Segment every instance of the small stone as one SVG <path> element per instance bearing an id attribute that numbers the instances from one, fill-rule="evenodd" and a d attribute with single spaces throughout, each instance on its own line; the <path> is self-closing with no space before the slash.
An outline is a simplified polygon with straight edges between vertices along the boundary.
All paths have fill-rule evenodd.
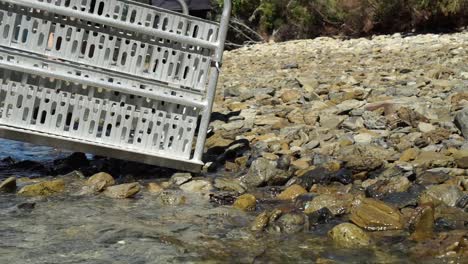
<path id="1" fill-rule="evenodd" d="M 436 128 L 436 127 L 429 123 L 421 122 L 419 122 L 418 127 L 419 131 L 421 131 L 423 133 L 427 133 L 435 130 Z"/>
<path id="2" fill-rule="evenodd" d="M 310 167 L 309 160 L 307 159 L 298 159 L 300 160 L 296 160 L 292 162 L 291 161 L 291 165 L 296 169 L 302 170 L 306 169 Z"/>
<path id="3" fill-rule="evenodd" d="M 355 143 L 360 144 L 367 144 L 371 143 L 375 136 L 369 133 L 361 133 L 357 135 L 353 136 Z"/>
<path id="4" fill-rule="evenodd" d="M 129 198 L 135 196 L 140 190 L 140 185 L 137 183 L 129 183 L 127 184 L 123 184 L 111 186 L 106 188 L 104 192 L 103 192 L 107 197 L 121 199 Z"/>
<path id="5" fill-rule="evenodd" d="M 17 187 L 16 182 L 16 177 L 9 177 L 0 183 L 0 192 L 15 192 Z"/>
<path id="6" fill-rule="evenodd" d="M 115 184 L 115 181 L 113 177 L 109 174 L 104 172 L 100 172 L 91 176 L 86 182 L 86 185 L 92 187 L 93 191 L 99 192 L 103 190 L 107 187 L 111 186 Z"/>
<path id="7" fill-rule="evenodd" d="M 460 150 L 455 153 L 454 154 L 453 156 L 455 160 L 455 162 L 459 168 L 468 169 L 468 149 L 463 149 L 465 150 Z"/>
<path id="8" fill-rule="evenodd" d="M 232 191 L 236 192 L 240 194 L 244 193 L 246 191 L 245 189 L 240 183 L 237 179 L 225 178 L 216 178 L 214 181 L 214 187 L 221 190 L 226 191 Z"/>
<path id="9" fill-rule="evenodd" d="M 211 182 L 204 180 L 194 180 L 180 186 L 180 189 L 186 192 L 197 193 L 209 193 L 213 188 Z"/>
<path id="10" fill-rule="evenodd" d="M 428 187 L 425 193 L 432 197 L 433 200 L 445 203 L 446 205 L 454 207 L 459 199 L 463 196 L 463 192 L 456 186 L 447 184 L 443 184 L 439 185 L 435 185 Z"/>
<path id="11" fill-rule="evenodd" d="M 251 194 L 246 194 L 239 196 L 236 200 L 233 205 L 233 207 L 244 211 L 255 211 L 256 207 L 256 197 Z"/>
<path id="12" fill-rule="evenodd" d="M 163 205 L 168 206 L 177 206 L 186 204 L 187 200 L 186 196 L 182 195 L 182 191 L 176 191 L 168 190 L 170 191 L 165 190 L 163 191 L 162 191 L 158 197 L 159 202 Z"/>
<path id="13" fill-rule="evenodd" d="M 364 229 L 371 231 L 398 230 L 403 228 L 402 217 L 398 210 L 378 200 L 367 198 L 363 198 L 353 209 L 350 218 L 352 222 Z"/>
<path id="14" fill-rule="evenodd" d="M 371 171 L 380 168 L 384 164 L 384 160 L 389 158 L 390 154 L 389 151 L 380 147 L 373 146 L 371 145 L 359 144 L 357 145 L 349 146 L 342 149 L 340 156 L 342 160 L 346 163 L 346 167 L 356 172 Z"/>
<path id="15" fill-rule="evenodd" d="M 189 173 L 176 173 L 171 177 L 170 182 L 173 184 L 179 186 L 190 181 L 192 179 L 192 175 Z"/>
<path id="16" fill-rule="evenodd" d="M 263 212 L 255 218 L 255 219 L 251 227 L 251 230 L 254 231 L 262 231 L 268 226 L 270 215 L 267 211 Z"/>
<path id="17" fill-rule="evenodd" d="M 320 118 L 319 121 L 321 127 L 330 129 L 334 129 L 338 128 L 345 119 L 346 118 L 345 116 L 341 116 L 328 114 L 329 115 L 323 115 L 318 118 Z"/>
<path id="18" fill-rule="evenodd" d="M 403 162 L 408 162 L 414 160 L 418 156 L 419 152 L 419 150 L 415 148 L 412 148 L 405 150 L 400 157 L 400 159 L 399 160 Z"/>
<path id="19" fill-rule="evenodd" d="M 304 208 L 304 212 L 307 214 L 311 214 L 321 209 L 326 208 L 334 215 L 341 215 L 349 211 L 353 200 L 353 196 L 349 194 L 323 194 L 316 197 L 311 201 L 307 202 Z"/>
<path id="20" fill-rule="evenodd" d="M 302 96 L 300 92 L 296 90 L 289 89 L 289 90 L 282 91 L 284 92 L 280 96 L 282 100 L 286 103 L 299 100 Z"/>
<path id="21" fill-rule="evenodd" d="M 307 189 L 306 191 L 301 185 L 296 184 L 291 186 L 290 186 L 278 195 L 277 198 L 281 200 L 293 200 L 299 196 L 299 195 L 307 193 Z"/>
<path id="22" fill-rule="evenodd" d="M 60 179 L 56 180 L 42 182 L 35 184 L 28 185 L 21 188 L 18 194 L 26 196 L 47 196 L 63 192 L 65 189 L 65 183 L 63 180 Z"/>
<path id="23" fill-rule="evenodd" d="M 153 182 L 152 182 L 148 184 L 147 188 L 150 193 L 156 193 L 154 194 L 162 192 L 164 189 L 165 188 L 161 188 L 163 187 L 157 183 Z"/>
<path id="24" fill-rule="evenodd" d="M 365 247 L 370 245 L 370 239 L 366 232 L 361 229 L 355 225 L 350 223 L 344 223 L 334 227 L 333 229 L 329 231 L 328 235 L 337 245 L 348 248 Z"/>

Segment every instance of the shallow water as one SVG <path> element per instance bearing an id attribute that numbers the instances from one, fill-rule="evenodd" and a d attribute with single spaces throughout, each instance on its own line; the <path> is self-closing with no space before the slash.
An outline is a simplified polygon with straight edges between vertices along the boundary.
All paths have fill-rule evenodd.
<path id="1" fill-rule="evenodd" d="M 78 195 L 85 181 L 75 175 L 61 177 L 66 181 L 67 191 L 57 196 L 42 198 L 28 198 L 13 194 L 0 194 L 0 263 L 18 264 L 29 263 L 48 264 L 59 263 L 238 263 L 328 263 L 331 259 L 337 263 L 413 263 L 407 254 L 408 248 L 405 242 L 394 240 L 376 243 L 372 248 L 353 250 L 336 248 L 326 237 L 327 232 L 335 223 L 295 234 L 274 233 L 256 233 L 249 230 L 250 224 L 258 213 L 245 213 L 228 206 L 221 206 L 211 203 L 208 197 L 196 194 L 187 194 L 177 190 L 170 190 L 165 193 L 166 197 L 186 197 L 186 203 L 182 205 L 166 205 L 159 197 L 144 190 L 134 199 L 116 200 L 100 195 Z M 52 149 L 2 140 L 2 157 L 10 156 L 16 159 L 29 159 L 40 162 L 49 162 L 56 158 L 61 158 L 69 154 Z M 263 203 L 260 207 L 264 209 L 272 209 L 276 204 Z M 149 180 L 140 180 L 141 185 L 146 185 Z M 168 179 L 156 179 L 162 181 Z"/>

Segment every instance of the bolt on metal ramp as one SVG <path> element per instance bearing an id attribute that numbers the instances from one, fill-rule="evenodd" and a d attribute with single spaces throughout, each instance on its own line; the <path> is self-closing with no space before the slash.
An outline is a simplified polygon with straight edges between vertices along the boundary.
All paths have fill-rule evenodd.
<path id="1" fill-rule="evenodd" d="M 220 24 L 187 15 L 127 0 L 0 0 L 0 137 L 46 145 L 105 156 L 191 171 L 199 171 L 202 165 L 201 161 L 221 63 L 231 10 L 231 0 L 225 0 Z"/>

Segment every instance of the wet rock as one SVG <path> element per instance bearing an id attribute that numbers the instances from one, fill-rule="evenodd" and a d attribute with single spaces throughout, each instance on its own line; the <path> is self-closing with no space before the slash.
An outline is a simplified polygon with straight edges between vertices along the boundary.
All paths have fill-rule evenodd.
<path id="1" fill-rule="evenodd" d="M 79 170 L 79 169 L 84 167 L 89 166 L 90 162 L 89 161 L 84 153 L 75 152 L 69 156 L 63 159 L 57 160 L 54 161 L 54 165 L 53 170 L 55 174 L 65 174 L 74 170 Z"/>
<path id="2" fill-rule="evenodd" d="M 195 193 L 209 193 L 213 188 L 212 183 L 206 180 L 194 180 L 189 182 L 188 182 L 180 186 L 180 189 L 186 192 Z"/>
<path id="3" fill-rule="evenodd" d="M 307 214 L 311 214 L 324 208 L 327 208 L 334 215 L 341 215 L 349 212 L 353 200 L 353 196 L 349 194 L 323 194 L 316 197 L 311 201 L 307 202 L 304 208 L 304 212 Z"/>
<path id="4" fill-rule="evenodd" d="M 402 192 L 406 192 L 410 188 L 411 184 L 407 177 L 403 176 L 399 176 L 388 179 L 380 180 L 366 189 L 366 194 L 370 197 L 377 198 L 381 198 L 391 193 Z"/>
<path id="5" fill-rule="evenodd" d="M 21 188 L 18 194 L 25 196 L 47 196 L 52 195 L 63 192 L 65 189 L 65 183 L 62 179 L 59 179 L 55 180 L 42 182 L 35 184 L 28 185 Z"/>
<path id="6" fill-rule="evenodd" d="M 218 189 L 225 191 L 231 191 L 236 192 L 240 194 L 244 193 L 246 191 L 245 189 L 240 183 L 237 179 L 225 178 L 216 178 L 214 181 L 214 187 L 216 187 Z"/>
<path id="7" fill-rule="evenodd" d="M 272 185 L 278 185 L 283 184 L 290 178 L 290 174 L 288 172 L 278 169 L 276 161 L 271 161 L 265 158 L 258 158 L 252 163 L 248 173 L 240 178 L 242 184 L 248 188 L 263 186 L 267 184 Z"/>
<path id="8" fill-rule="evenodd" d="M 307 192 L 307 190 L 306 190 L 300 185 L 295 184 L 295 185 L 290 186 L 278 195 L 277 198 L 281 200 L 292 200 L 296 199 L 299 195 L 306 194 Z"/>
<path id="9" fill-rule="evenodd" d="M 245 194 L 240 196 L 236 199 L 236 200 L 233 205 L 233 207 L 244 211 L 255 211 L 256 207 L 256 197 L 250 194 Z"/>
<path id="10" fill-rule="evenodd" d="M 102 191 L 107 187 L 111 186 L 115 184 L 115 181 L 113 177 L 109 174 L 104 172 L 100 172 L 91 176 L 86 182 L 86 185 L 90 187 L 95 191 L 98 192 Z"/>
<path id="11" fill-rule="evenodd" d="M 269 231 L 272 232 L 291 234 L 297 233 L 300 232 L 304 230 L 305 220 L 305 215 L 304 215 L 300 213 L 285 213 L 280 216 L 273 224 L 269 226 Z"/>
<path id="12" fill-rule="evenodd" d="M 464 209 L 468 212 L 468 194 L 465 194 L 465 195 L 457 200 L 456 206 L 459 208 Z"/>
<path id="13" fill-rule="evenodd" d="M 360 201 L 352 210 L 350 218 L 352 222 L 364 229 L 372 231 L 398 230 L 403 228 L 402 219 L 400 212 L 396 209 L 380 201 L 374 199 L 366 198 Z"/>
<path id="14" fill-rule="evenodd" d="M 251 230 L 254 231 L 262 231 L 268 226 L 270 215 L 267 211 L 263 212 L 257 216 L 251 226 Z"/>
<path id="15" fill-rule="evenodd" d="M 310 226 L 314 226 L 328 223 L 334 218 L 334 214 L 327 208 L 322 208 L 318 210 L 311 213 L 307 213 L 308 221 Z"/>
<path id="16" fill-rule="evenodd" d="M 454 161 L 453 157 L 447 156 L 441 153 L 433 151 L 422 151 L 418 156 L 414 162 L 417 166 L 425 168 L 442 167 L 453 167 L 454 165 Z"/>
<path id="17" fill-rule="evenodd" d="M 411 235 L 411 239 L 417 241 L 423 241 L 432 237 L 434 230 L 434 210 L 432 205 L 422 205 L 417 208 L 411 217 L 409 222 L 409 226 L 412 233 Z"/>
<path id="18" fill-rule="evenodd" d="M 190 181 L 192 179 L 192 175 L 189 173 L 176 173 L 171 177 L 170 182 L 173 184 L 177 186 L 179 186 Z"/>
<path id="19" fill-rule="evenodd" d="M 400 157 L 399 161 L 408 162 L 413 160 L 416 159 L 419 153 L 419 150 L 415 148 L 410 148 L 406 150 L 405 150 Z"/>
<path id="20" fill-rule="evenodd" d="M 422 186 L 417 184 L 413 184 L 406 192 L 400 192 L 392 193 L 388 194 L 381 198 L 382 201 L 388 204 L 401 209 L 401 208 L 410 207 L 408 206 L 414 207 L 418 204 L 420 195 L 425 189 L 426 188 Z"/>
<path id="21" fill-rule="evenodd" d="M 370 237 L 362 229 L 355 225 L 350 223 L 344 223 L 334 227 L 328 234 L 331 239 L 338 245 L 342 247 L 350 248 L 361 247 L 365 247 L 370 245 Z"/>
<path id="22" fill-rule="evenodd" d="M 456 186 L 447 184 L 443 184 L 439 185 L 429 186 L 425 193 L 432 197 L 433 200 L 439 201 L 444 203 L 449 206 L 455 206 L 458 200 L 463 196 L 463 192 Z"/>
<path id="23" fill-rule="evenodd" d="M 0 192 L 15 192 L 17 187 L 16 182 L 16 177 L 10 177 L 4 180 L 0 183 Z"/>
<path id="24" fill-rule="evenodd" d="M 426 133 L 434 131 L 436 128 L 435 126 L 429 123 L 420 122 L 418 125 L 419 132 L 420 130 L 422 133 Z"/>
<path id="25" fill-rule="evenodd" d="M 457 113 L 456 117 L 455 118 L 455 123 L 456 125 L 460 130 L 465 139 L 468 139 L 468 107 L 465 107 L 464 109 Z"/>
<path id="26" fill-rule="evenodd" d="M 157 194 L 161 193 L 164 189 L 160 184 L 153 182 L 152 182 L 148 184 L 147 188 L 150 193 Z"/>
<path id="27" fill-rule="evenodd" d="M 180 190 L 178 193 L 177 191 L 167 190 L 163 190 L 158 197 L 158 201 L 163 205 L 168 206 L 175 206 L 184 205 L 187 203 L 187 199 Z"/>
<path id="28" fill-rule="evenodd" d="M 140 185 L 137 183 L 130 183 L 126 184 L 123 184 L 111 186 L 107 187 L 103 193 L 106 197 L 121 199 L 130 198 L 136 195 L 140 190 Z"/>

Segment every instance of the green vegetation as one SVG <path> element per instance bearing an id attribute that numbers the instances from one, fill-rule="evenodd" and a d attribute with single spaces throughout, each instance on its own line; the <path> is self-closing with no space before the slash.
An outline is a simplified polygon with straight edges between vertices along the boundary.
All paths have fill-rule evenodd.
<path id="1" fill-rule="evenodd" d="M 236 21 L 244 24 L 255 30 L 265 40 L 272 38 L 279 41 L 300 38 L 308 38 L 323 35 L 333 35 L 360 36 L 378 33 L 385 33 L 419 31 L 431 31 L 452 30 L 468 25 L 468 0 L 233 0 L 233 14 Z M 214 0 L 218 11 L 220 10 L 223 0 Z M 239 41 L 246 39 L 238 34 L 230 37 Z"/>

